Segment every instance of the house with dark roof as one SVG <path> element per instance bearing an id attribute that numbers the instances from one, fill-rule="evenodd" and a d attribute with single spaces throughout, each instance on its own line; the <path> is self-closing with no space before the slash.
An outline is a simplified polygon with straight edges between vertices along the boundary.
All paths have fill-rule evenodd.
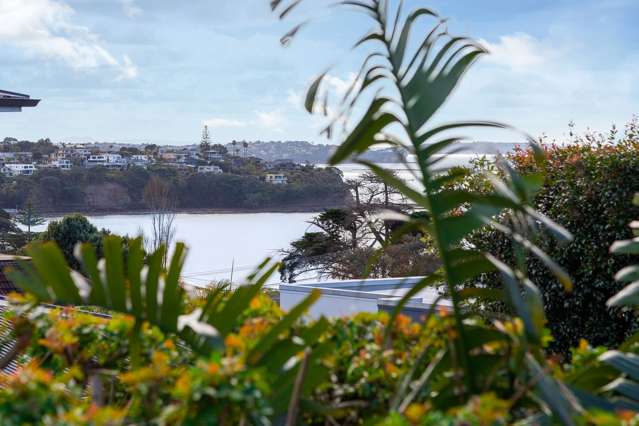
<path id="1" fill-rule="evenodd" d="M 32 99 L 29 95 L 13 92 L 2 90 L 0 90 L 0 112 L 21 112 L 23 107 L 33 107 L 37 106 L 41 99 Z"/>
<path id="2" fill-rule="evenodd" d="M 15 284 L 8 279 L 5 274 L 5 269 L 10 267 L 15 268 L 19 266 L 18 262 L 22 260 L 23 261 L 27 261 L 31 259 L 29 257 L 0 254 L 0 297 L 6 296 L 10 293 L 15 292 L 21 292 L 21 290 L 16 287 Z"/>
<path id="3" fill-rule="evenodd" d="M 14 283 L 7 278 L 5 274 L 5 268 L 11 267 L 15 268 L 18 267 L 18 261 L 31 259 L 27 257 L 0 254 L 0 372 L 6 374 L 15 374 L 18 370 L 18 363 L 16 357 L 16 341 L 11 336 L 13 323 L 3 315 L 8 306 L 6 297 L 10 292 L 23 292 L 16 287 Z"/>

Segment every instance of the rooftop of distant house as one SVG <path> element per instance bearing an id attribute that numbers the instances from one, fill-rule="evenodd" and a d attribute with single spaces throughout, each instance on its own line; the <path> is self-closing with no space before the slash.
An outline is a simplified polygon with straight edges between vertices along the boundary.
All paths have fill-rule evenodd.
<path id="1" fill-rule="evenodd" d="M 37 106 L 41 99 L 32 99 L 29 95 L 13 92 L 2 90 L 0 90 L 0 111 L 14 111 L 18 112 L 22 110 L 23 107 L 33 107 Z"/>
<path id="2" fill-rule="evenodd" d="M 31 259 L 29 257 L 0 254 L 0 297 L 5 296 L 10 293 L 14 292 L 19 291 L 17 287 L 6 276 L 4 270 L 8 267 L 17 267 L 19 261 L 27 261 Z"/>

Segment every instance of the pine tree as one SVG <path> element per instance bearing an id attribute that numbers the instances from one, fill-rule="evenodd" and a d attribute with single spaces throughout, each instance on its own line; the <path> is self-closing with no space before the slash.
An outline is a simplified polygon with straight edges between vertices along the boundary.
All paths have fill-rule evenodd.
<path id="1" fill-rule="evenodd" d="M 27 227 L 27 241 L 31 241 L 31 227 L 42 225 L 46 222 L 45 218 L 40 215 L 33 206 L 33 204 L 29 201 L 24 208 L 18 211 L 14 220 L 18 223 L 26 227 Z"/>
<path id="2" fill-rule="evenodd" d="M 200 151 L 203 158 L 206 158 L 206 154 L 210 149 L 211 144 L 210 141 L 210 136 L 209 132 L 208 127 L 209 126 L 205 125 L 202 134 L 202 138 L 200 144 Z"/>

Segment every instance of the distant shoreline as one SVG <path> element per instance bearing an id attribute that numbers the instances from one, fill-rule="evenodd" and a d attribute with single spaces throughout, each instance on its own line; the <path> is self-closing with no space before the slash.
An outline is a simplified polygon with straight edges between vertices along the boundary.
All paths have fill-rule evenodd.
<path id="1" fill-rule="evenodd" d="M 205 208 L 175 209 L 174 214 L 240 214 L 263 213 L 315 213 L 320 212 L 326 209 L 344 207 L 344 205 L 334 205 L 318 206 L 313 206 L 270 207 L 266 208 Z M 46 218 L 52 218 L 75 214 L 80 214 L 86 216 L 113 216 L 120 215 L 124 216 L 147 215 L 154 213 L 149 210 L 93 210 L 89 211 L 75 210 L 67 210 L 69 211 L 47 212 L 40 212 Z"/>

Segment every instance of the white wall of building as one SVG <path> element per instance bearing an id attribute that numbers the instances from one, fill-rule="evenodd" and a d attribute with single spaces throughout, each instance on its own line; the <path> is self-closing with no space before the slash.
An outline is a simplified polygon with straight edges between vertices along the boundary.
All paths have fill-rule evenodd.
<path id="1" fill-rule="evenodd" d="M 374 313 L 378 311 L 377 298 L 371 298 L 353 297 L 338 295 L 322 294 L 318 300 L 310 308 L 308 314 L 314 318 L 318 318 L 322 315 L 328 317 L 338 317 L 352 315 L 361 312 L 370 312 Z M 305 293 L 294 291 L 290 291 L 280 288 L 280 306 L 287 312 L 309 295 L 309 293 Z"/>

